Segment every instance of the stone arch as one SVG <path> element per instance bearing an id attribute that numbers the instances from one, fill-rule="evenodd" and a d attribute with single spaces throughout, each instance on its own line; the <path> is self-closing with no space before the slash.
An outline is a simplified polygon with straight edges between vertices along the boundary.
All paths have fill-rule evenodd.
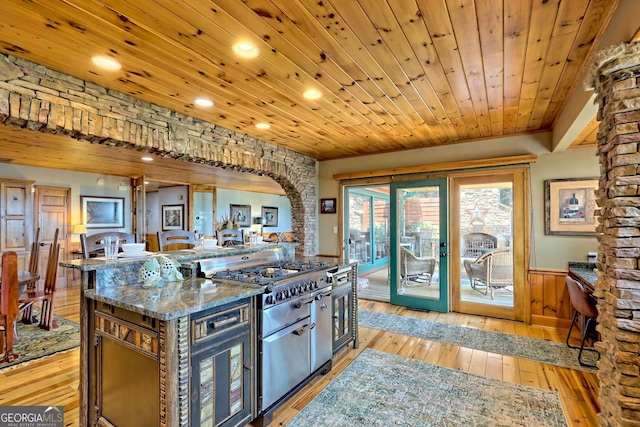
<path id="1" fill-rule="evenodd" d="M 20 128 L 66 135 L 79 140 L 128 148 L 182 160 L 256 174 L 269 176 L 282 186 L 292 205 L 292 231 L 300 244 L 295 253 L 314 256 L 316 245 L 315 234 L 316 198 L 316 159 L 282 148 L 243 134 L 133 98 L 120 92 L 107 89 L 19 58 L 0 54 L 0 123 Z"/>

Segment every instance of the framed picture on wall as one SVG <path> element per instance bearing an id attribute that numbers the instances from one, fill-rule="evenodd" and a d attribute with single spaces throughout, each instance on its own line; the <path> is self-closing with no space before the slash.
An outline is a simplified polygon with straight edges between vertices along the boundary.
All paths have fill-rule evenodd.
<path id="1" fill-rule="evenodd" d="M 320 213 L 322 214 L 335 213 L 337 212 L 336 199 L 337 198 L 324 198 L 320 200 Z"/>
<path id="2" fill-rule="evenodd" d="M 124 198 L 107 197 L 81 196 L 81 201 L 82 223 L 85 224 L 87 229 L 100 228 L 124 228 Z"/>
<path id="3" fill-rule="evenodd" d="M 598 187 L 598 178 L 575 178 L 573 179 L 557 179 L 545 181 L 545 232 L 549 235 L 596 235 L 597 219 L 594 212 L 597 210 L 595 192 Z"/>
<path id="4" fill-rule="evenodd" d="M 262 211 L 263 227 L 278 227 L 278 207 L 272 207 L 262 206 Z"/>
<path id="5" fill-rule="evenodd" d="M 184 230 L 184 204 L 178 205 L 162 205 L 162 231 L 177 230 Z"/>
<path id="6" fill-rule="evenodd" d="M 230 217 L 236 220 L 236 223 L 241 227 L 251 227 L 251 205 L 240 205 L 230 204 Z"/>

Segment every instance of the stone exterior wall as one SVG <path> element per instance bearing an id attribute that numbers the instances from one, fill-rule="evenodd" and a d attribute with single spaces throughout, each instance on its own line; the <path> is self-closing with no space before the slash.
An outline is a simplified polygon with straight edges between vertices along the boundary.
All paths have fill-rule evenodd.
<path id="1" fill-rule="evenodd" d="M 0 124 L 65 135 L 88 142 L 119 146 L 209 165 L 269 176 L 282 186 L 292 205 L 292 230 L 300 245 L 298 252 L 305 255 L 314 255 L 316 250 L 316 161 L 312 158 L 256 139 L 128 96 L 15 57 L 0 55 Z"/>
<path id="2" fill-rule="evenodd" d="M 602 340 L 595 345 L 600 353 L 598 378 L 600 385 L 599 397 L 601 409 L 599 424 L 603 426 L 640 426 L 640 263 L 640 180 L 640 43 L 631 45 L 625 44 L 608 48 L 598 54 L 589 79 L 595 90 L 599 107 L 598 118 L 601 122 L 598 135 L 598 151 L 601 167 L 601 176 L 597 198 L 600 211 L 598 267 L 599 271 L 595 294 L 598 300 L 598 328 Z"/>

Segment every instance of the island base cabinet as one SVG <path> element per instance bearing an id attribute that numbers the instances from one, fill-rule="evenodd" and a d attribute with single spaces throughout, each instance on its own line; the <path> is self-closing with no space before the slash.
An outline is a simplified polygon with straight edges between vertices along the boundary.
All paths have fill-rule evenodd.
<path id="1" fill-rule="evenodd" d="M 157 361 L 133 349 L 106 337 L 100 337 L 98 347 L 98 409 L 98 426 L 111 426 L 126 427 L 159 426 L 159 390 L 158 367 Z"/>
<path id="2" fill-rule="evenodd" d="M 253 409 L 251 404 L 253 381 L 253 368 L 251 338 L 251 312 L 249 303 L 225 308 L 221 311 L 199 314 L 191 320 L 192 329 L 191 384 L 191 425 L 204 427 L 245 426 L 253 417 Z"/>

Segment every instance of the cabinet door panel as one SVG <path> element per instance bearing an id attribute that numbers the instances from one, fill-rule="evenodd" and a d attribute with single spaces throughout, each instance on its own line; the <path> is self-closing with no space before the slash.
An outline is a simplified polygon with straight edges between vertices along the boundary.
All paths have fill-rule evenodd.
<path id="1" fill-rule="evenodd" d="M 24 216 L 27 210 L 26 205 L 27 198 L 26 197 L 26 187 L 20 187 L 7 185 L 5 188 L 6 214 L 8 216 Z"/>

